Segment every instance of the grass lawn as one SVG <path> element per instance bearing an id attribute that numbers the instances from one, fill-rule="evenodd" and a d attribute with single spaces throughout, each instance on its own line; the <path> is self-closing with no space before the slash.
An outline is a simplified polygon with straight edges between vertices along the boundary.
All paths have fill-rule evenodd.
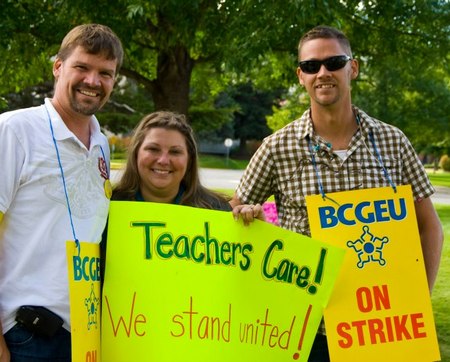
<path id="1" fill-rule="evenodd" d="M 206 168 L 210 168 L 244 170 L 249 162 L 248 160 L 239 160 L 223 157 L 222 156 L 208 155 L 200 154 L 199 159 L 200 167 Z"/>
<path id="2" fill-rule="evenodd" d="M 438 186 L 443 186 L 450 187 L 450 172 L 446 172 L 438 171 L 435 173 L 432 171 L 430 171 L 426 170 L 428 171 L 428 175 L 433 185 Z"/>
<path id="3" fill-rule="evenodd" d="M 444 240 L 444 247 L 437 280 L 432 295 L 432 302 L 440 348 L 442 361 L 450 361 L 450 287 L 449 289 L 450 276 L 450 206 L 445 205 L 436 205 L 436 209 L 440 217 L 444 230 L 445 239 Z"/>

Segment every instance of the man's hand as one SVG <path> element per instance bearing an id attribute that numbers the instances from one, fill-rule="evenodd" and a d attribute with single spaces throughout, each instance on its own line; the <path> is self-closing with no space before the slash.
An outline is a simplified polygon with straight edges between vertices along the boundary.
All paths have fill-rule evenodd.
<path id="1" fill-rule="evenodd" d="M 10 354 L 8 348 L 7 348 L 5 340 L 2 333 L 1 322 L 0 325 L 0 362 L 10 362 Z"/>

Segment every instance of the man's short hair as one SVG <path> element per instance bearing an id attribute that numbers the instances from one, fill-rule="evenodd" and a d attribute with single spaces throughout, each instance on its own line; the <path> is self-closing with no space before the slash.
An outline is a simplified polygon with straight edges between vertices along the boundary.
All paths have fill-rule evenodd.
<path id="1" fill-rule="evenodd" d="M 303 35 L 299 42 L 298 49 L 298 60 L 302 60 L 300 58 L 301 49 L 304 44 L 305 43 L 311 40 L 318 39 L 334 39 L 338 40 L 341 45 L 345 50 L 350 57 L 352 57 L 350 42 L 344 33 L 337 29 L 329 26 L 320 25 L 313 28 Z"/>
<path id="2" fill-rule="evenodd" d="M 74 28 L 64 37 L 57 55 L 57 57 L 63 61 L 66 60 L 77 46 L 81 46 L 88 54 L 103 55 L 109 60 L 117 60 L 116 74 L 120 70 L 123 60 L 123 50 L 121 42 L 117 35 L 107 26 L 99 24 L 83 24 Z"/>

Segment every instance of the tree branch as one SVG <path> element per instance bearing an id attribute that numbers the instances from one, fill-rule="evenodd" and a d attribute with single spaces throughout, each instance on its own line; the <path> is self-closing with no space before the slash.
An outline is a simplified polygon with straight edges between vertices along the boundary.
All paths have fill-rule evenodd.
<path id="1" fill-rule="evenodd" d="M 151 80 L 137 72 L 131 69 L 124 67 L 120 69 L 120 74 L 133 79 L 137 81 L 139 83 L 143 84 L 145 88 L 151 92 L 155 91 L 154 90 L 155 85 L 153 80 Z"/>

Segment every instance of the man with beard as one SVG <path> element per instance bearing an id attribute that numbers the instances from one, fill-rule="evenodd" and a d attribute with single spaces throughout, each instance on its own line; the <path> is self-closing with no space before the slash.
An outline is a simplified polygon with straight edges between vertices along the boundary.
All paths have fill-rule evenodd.
<path id="1" fill-rule="evenodd" d="M 40 106 L 0 114 L 0 160 L 3 170 L 0 174 L 0 332 L 0 361 L 18 360 L 23 361 L 71 361 L 70 309 L 66 256 L 66 240 L 75 240 L 99 243 L 105 225 L 111 193 L 109 179 L 109 147 L 106 137 L 101 133 L 99 123 L 94 115 L 107 101 L 113 89 L 117 75 L 122 63 L 123 53 L 121 42 L 110 28 L 99 24 L 86 24 L 75 27 L 65 36 L 53 65 L 55 81 L 54 97 Z M 51 316 L 63 325 L 50 337 L 39 335 L 15 320 L 21 306 L 27 305 Z"/>

